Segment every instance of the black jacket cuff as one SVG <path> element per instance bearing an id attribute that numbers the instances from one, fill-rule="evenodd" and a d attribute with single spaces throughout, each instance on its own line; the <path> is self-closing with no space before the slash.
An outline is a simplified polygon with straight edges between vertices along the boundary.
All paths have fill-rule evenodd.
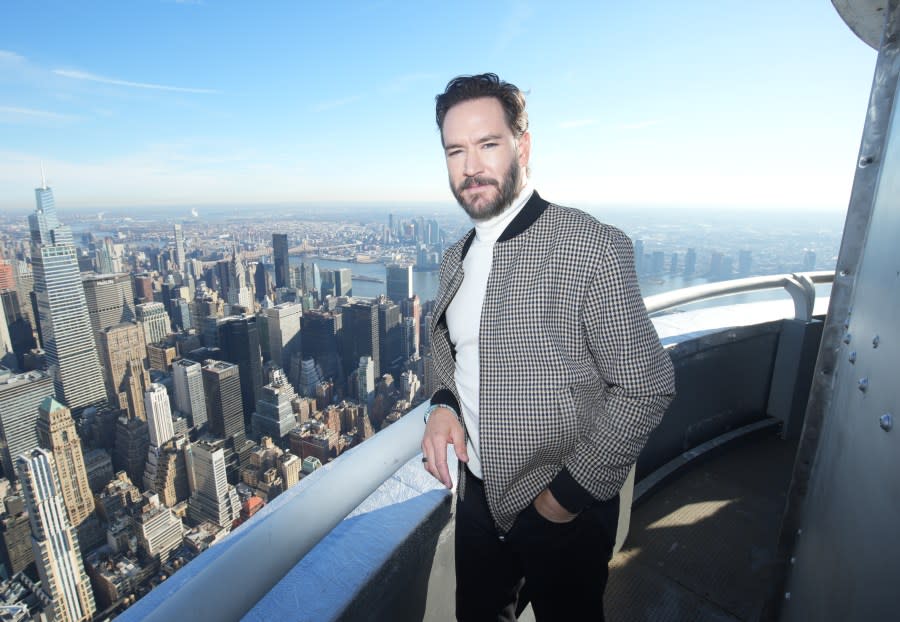
<path id="1" fill-rule="evenodd" d="M 567 511 L 577 514 L 584 510 L 594 499 L 592 495 L 577 482 L 566 468 L 564 468 L 550 483 L 548 487 L 554 497 Z"/>
<path id="2" fill-rule="evenodd" d="M 461 414 L 460 405 L 451 390 L 444 388 L 446 389 L 440 389 L 433 394 L 430 401 L 432 405 L 437 404 L 441 404 L 449 406 L 455 410 L 456 412 Z"/>

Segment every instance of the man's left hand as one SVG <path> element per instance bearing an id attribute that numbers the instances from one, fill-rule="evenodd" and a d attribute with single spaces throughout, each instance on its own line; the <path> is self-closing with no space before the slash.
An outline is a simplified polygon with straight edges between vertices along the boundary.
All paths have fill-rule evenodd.
<path id="1" fill-rule="evenodd" d="M 533 503 L 537 512 L 545 519 L 554 523 L 565 523 L 570 522 L 576 518 L 577 514 L 569 512 L 558 502 L 549 489 L 544 489 L 535 499 Z"/>

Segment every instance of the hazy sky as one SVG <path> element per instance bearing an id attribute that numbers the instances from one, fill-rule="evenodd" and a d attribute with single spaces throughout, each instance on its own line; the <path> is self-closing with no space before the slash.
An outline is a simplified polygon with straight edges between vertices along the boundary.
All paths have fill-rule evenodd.
<path id="1" fill-rule="evenodd" d="M 211 204 L 328 201 L 442 201 L 452 205 L 433 110 L 434 95 L 456 74 L 493 71 L 527 91 L 533 138 L 532 166 L 535 183 L 546 198 L 575 205 L 634 204 L 846 209 L 877 53 L 855 37 L 826 0 L 583 2 L 467 2 L 463 1 L 283 2 L 156 1 L 62 2 L 4 0 L 0 13 L 0 209 L 32 207 L 42 160 L 60 209 L 162 204 Z"/>

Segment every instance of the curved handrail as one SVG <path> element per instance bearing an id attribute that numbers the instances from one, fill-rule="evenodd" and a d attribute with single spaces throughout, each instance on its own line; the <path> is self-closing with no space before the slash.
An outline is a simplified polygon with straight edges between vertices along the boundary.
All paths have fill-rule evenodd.
<path id="1" fill-rule="evenodd" d="M 731 295 L 756 291 L 782 288 L 786 289 L 793 299 L 796 318 L 807 320 L 811 318 L 815 300 L 815 283 L 831 283 L 834 279 L 834 271 L 817 271 L 810 272 L 754 277 L 706 284 L 685 288 L 647 297 L 644 300 L 648 313 L 653 314 L 686 304 Z"/>
<path id="2" fill-rule="evenodd" d="M 343 454 L 329 466 L 328 472 L 315 473 L 316 478 L 300 490 L 291 489 L 278 496 L 250 522 L 233 532 L 224 540 L 201 554 L 119 616 L 124 621 L 164 622 L 183 618 L 187 611 L 204 620 L 238 620 L 248 611 L 310 550 L 329 533 L 355 508 L 421 450 L 420 445 L 424 430 L 423 403 L 361 445 Z M 253 572 L 241 572 L 252 559 L 265 560 L 254 566 Z M 200 598 L 201 593 L 214 596 Z"/>

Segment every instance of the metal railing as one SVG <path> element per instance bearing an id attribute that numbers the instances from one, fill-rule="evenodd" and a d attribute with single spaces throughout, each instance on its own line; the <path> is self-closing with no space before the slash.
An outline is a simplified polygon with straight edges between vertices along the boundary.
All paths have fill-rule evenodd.
<path id="1" fill-rule="evenodd" d="M 755 277 L 725 281 L 684 288 L 644 298 L 648 313 L 652 314 L 690 303 L 708 300 L 720 297 L 757 291 L 783 288 L 789 293 L 793 301 L 795 310 L 795 318 L 807 320 L 811 318 L 815 302 L 815 283 L 832 283 L 834 279 L 833 270 Z"/>
<path id="2" fill-rule="evenodd" d="M 358 447 L 344 454 L 300 490 L 288 490 L 277 498 L 251 521 L 180 570 L 122 614 L 121 620 L 157 620 L 161 622 L 181 618 L 188 612 L 199 619 L 237 620 L 253 607 L 276 583 L 351 512 L 420 450 L 421 437 L 424 431 L 423 404 Z M 805 273 L 749 278 L 691 287 L 645 298 L 648 312 L 655 313 L 685 304 L 729 295 L 769 289 L 785 288 L 793 298 L 796 318 L 811 318 L 815 297 L 815 283 L 831 283 L 834 277 L 833 272 L 809 272 Z M 253 564 L 252 571 L 247 571 L 248 562 Z"/>
<path id="3" fill-rule="evenodd" d="M 249 522 L 181 569 L 122 614 L 118 619 L 168 622 L 189 616 L 201 620 L 238 620 L 248 611 L 293 567 L 352 511 L 418 452 L 424 430 L 424 403 L 358 447 L 345 453 L 322 472 L 314 472 L 312 480 L 300 490 L 291 489 L 280 495 Z"/>

